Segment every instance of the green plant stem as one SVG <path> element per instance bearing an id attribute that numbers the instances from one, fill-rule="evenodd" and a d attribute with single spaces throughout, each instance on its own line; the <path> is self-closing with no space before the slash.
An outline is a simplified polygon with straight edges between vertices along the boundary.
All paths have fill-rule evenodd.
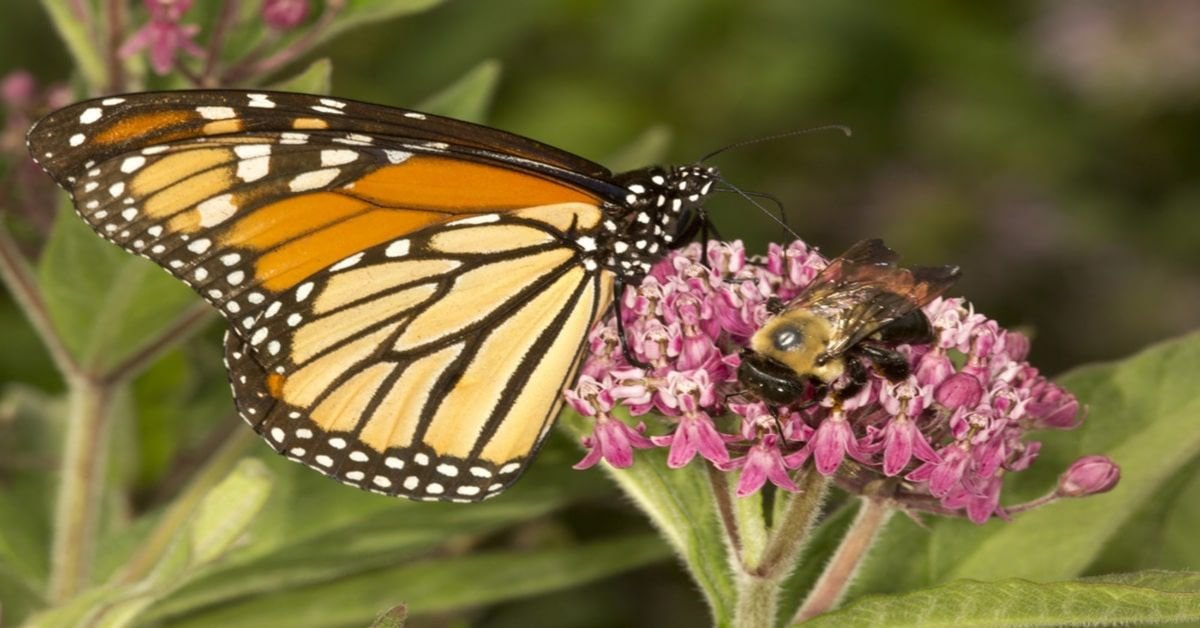
<path id="1" fill-rule="evenodd" d="M 871 545 L 894 510 L 886 502 L 864 497 L 858 514 L 843 538 L 834 555 L 792 620 L 792 624 L 799 623 L 832 609 L 838 604 Z"/>
<path id="2" fill-rule="evenodd" d="M 251 429 L 235 429 L 206 463 L 193 477 L 186 488 L 174 499 L 154 529 L 112 580 L 112 584 L 131 584 L 146 577 L 166 552 L 177 533 L 189 520 L 206 494 L 232 471 L 249 445 L 257 441 L 257 437 Z"/>
<path id="3" fill-rule="evenodd" d="M 106 381 L 123 381 L 138 375 L 167 351 L 177 346 L 184 340 L 204 327 L 215 315 L 213 309 L 205 303 L 197 302 L 179 315 L 173 323 L 122 362 L 111 368 L 105 376 Z"/>
<path id="4" fill-rule="evenodd" d="M 740 534 L 731 499 L 727 476 L 722 472 L 710 465 L 705 465 L 717 510 L 718 516 L 722 526 L 731 556 L 739 556 L 742 551 L 742 546 Z"/>
<path id="5" fill-rule="evenodd" d="M 102 501 L 103 483 L 106 468 L 113 389 L 86 376 L 72 375 L 67 378 L 69 407 L 66 426 L 65 447 L 62 455 L 51 551 L 51 568 L 48 596 L 51 601 L 60 603 L 71 598 L 87 584 L 95 551 L 98 515 Z"/>
<path id="6" fill-rule="evenodd" d="M 780 586 L 779 581 L 743 571 L 737 576 L 737 600 L 733 625 L 739 628 L 770 628 L 775 626 Z"/>
<path id="7" fill-rule="evenodd" d="M 105 44 L 108 73 L 108 83 L 105 90 L 109 93 L 120 93 L 126 91 L 124 66 L 120 57 L 119 52 L 125 34 L 125 2 L 121 0 L 109 0 L 106 4 L 106 39 Z"/>
<path id="8" fill-rule="evenodd" d="M 791 572 L 809 538 L 809 534 L 819 514 L 826 495 L 829 482 L 811 467 L 807 467 L 802 473 L 797 483 L 802 490 L 798 494 L 791 496 L 780 518 L 772 529 L 762 560 L 758 567 L 760 574 L 772 579 L 781 579 Z"/>
<path id="9" fill-rule="evenodd" d="M 778 599 L 783 583 L 798 559 L 824 498 L 828 481 L 813 469 L 806 469 L 798 478 L 799 493 L 790 497 L 779 518 L 758 544 L 746 543 L 736 565 L 737 600 L 733 625 L 740 627 L 770 627 L 775 626 L 779 603 Z M 758 515 L 761 528 L 762 502 L 758 500 Z M 743 516 L 743 522 L 750 514 L 739 510 Z"/>
<path id="10" fill-rule="evenodd" d="M 38 288 L 36 279 L 31 268 L 5 226 L 0 223 L 0 277 L 44 345 L 57 369 L 64 377 L 81 374 L 81 369 L 78 363 L 69 352 L 50 318 L 49 312 Z"/>

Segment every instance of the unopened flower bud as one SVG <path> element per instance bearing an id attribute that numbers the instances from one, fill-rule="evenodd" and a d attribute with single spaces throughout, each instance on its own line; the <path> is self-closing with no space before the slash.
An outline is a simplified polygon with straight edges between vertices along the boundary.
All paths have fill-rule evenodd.
<path id="1" fill-rule="evenodd" d="M 1120 469 L 1112 460 L 1105 456 L 1097 455 L 1092 455 L 1081 458 L 1073 463 L 1059 478 L 1057 493 L 1064 497 L 1081 497 L 1106 492 L 1115 487 L 1120 478 Z"/>
<path id="2" fill-rule="evenodd" d="M 983 387 L 975 376 L 964 372 L 960 372 L 950 376 L 941 383 L 935 391 L 934 398 L 937 403 L 947 408 L 954 409 L 961 407 L 972 408 L 979 404 L 983 394 Z"/>
<path id="3" fill-rule="evenodd" d="M 309 12 L 309 0 L 265 0 L 262 11 L 264 21 L 271 27 L 278 30 L 289 30 L 296 27 L 304 21 Z"/>

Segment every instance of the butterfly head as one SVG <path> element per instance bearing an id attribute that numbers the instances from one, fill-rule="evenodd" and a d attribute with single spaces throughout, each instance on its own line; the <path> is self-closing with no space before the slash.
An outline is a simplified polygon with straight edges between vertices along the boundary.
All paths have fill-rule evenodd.
<path id="1" fill-rule="evenodd" d="M 607 249 L 612 253 L 606 264 L 615 271 L 625 275 L 645 274 L 653 263 L 662 258 L 668 250 L 684 246 L 699 230 L 704 221 L 703 204 L 719 174 L 716 168 L 703 165 L 688 165 L 668 168 L 657 167 L 628 172 L 618 177 L 616 181 L 625 188 L 626 194 L 621 204 L 609 207 L 605 227 L 613 241 Z"/>

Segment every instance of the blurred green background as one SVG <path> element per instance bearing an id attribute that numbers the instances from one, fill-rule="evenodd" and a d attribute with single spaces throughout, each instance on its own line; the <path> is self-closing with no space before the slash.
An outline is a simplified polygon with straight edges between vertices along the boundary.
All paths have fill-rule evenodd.
<path id="1" fill-rule="evenodd" d="M 1191 0 L 1010 2 L 1002 3 L 737 2 L 728 0 L 459 0 L 410 18 L 372 25 L 330 42 L 315 54 L 332 58 L 337 96 L 411 107 L 487 60 L 497 61 L 502 73 L 488 122 L 605 163 L 637 139 L 663 143 L 665 162 L 689 162 L 722 145 L 779 132 L 836 123 L 853 127 L 853 138 L 826 131 L 726 152 L 715 160 L 728 180 L 744 189 L 770 193 L 783 201 L 793 230 L 831 255 L 862 238 L 879 236 L 914 263 L 958 263 L 965 273 L 956 291 L 1003 324 L 1033 332 L 1032 362 L 1052 374 L 1089 361 L 1111 359 L 1199 326 L 1200 316 L 1200 4 Z M 570 626 L 703 623 L 706 616 L 688 580 L 670 561 L 530 602 L 507 603 L 472 619 L 489 626 L 525 625 L 539 617 Z M 36 1 L 6 2 L 0 22 L 0 75 L 25 67 L 45 82 L 68 78 L 70 63 Z M 153 503 L 177 453 L 202 449 L 207 427 L 160 427 L 167 418 L 145 411 L 123 437 L 142 443 L 134 480 L 140 503 Z M 56 374 L 7 294 L 0 297 L 0 381 L 56 390 Z M 585 536 L 615 529 L 647 529 L 610 491 L 527 525 L 526 534 Z M 144 400 L 183 399 L 221 378 L 215 330 L 170 358 L 196 365 L 184 392 L 166 367 L 150 371 L 135 388 Z M 744 239 L 752 253 L 786 237 L 768 217 L 733 195 L 712 203 L 714 220 L 724 236 Z M 210 416 L 227 412 L 228 399 L 216 399 Z M 558 465 L 576 453 L 565 444 Z"/>

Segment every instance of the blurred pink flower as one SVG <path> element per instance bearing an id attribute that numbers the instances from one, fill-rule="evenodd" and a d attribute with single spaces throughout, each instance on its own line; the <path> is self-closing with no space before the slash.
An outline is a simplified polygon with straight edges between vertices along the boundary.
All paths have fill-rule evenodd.
<path id="1" fill-rule="evenodd" d="M 181 50 L 193 56 L 202 56 L 205 52 L 192 40 L 200 31 L 199 25 L 179 23 L 183 15 L 191 6 L 193 0 L 145 0 L 145 4 L 150 14 L 150 20 L 121 45 L 118 53 L 121 58 L 128 58 L 148 48 L 151 64 L 155 72 L 161 75 L 168 74 L 174 69 L 178 53 Z"/>
<path id="2" fill-rule="evenodd" d="M 264 0 L 262 11 L 264 21 L 271 27 L 278 30 L 289 30 L 303 23 L 309 14 L 310 4 L 307 0 Z"/>

